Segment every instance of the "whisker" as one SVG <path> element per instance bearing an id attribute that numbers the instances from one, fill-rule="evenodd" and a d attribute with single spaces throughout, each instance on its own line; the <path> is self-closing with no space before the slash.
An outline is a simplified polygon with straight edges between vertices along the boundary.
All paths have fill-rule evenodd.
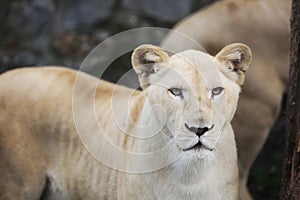
<path id="1" fill-rule="evenodd" d="M 218 145 L 219 150 L 220 149 L 222 149 L 226 147 L 227 149 L 227 147 L 234 148 L 235 150 L 236 146 L 230 143 L 225 142 L 220 140 L 212 140 L 214 141 L 210 142 L 216 146 L 216 144 L 222 144 L 220 145 L 222 146 Z"/>

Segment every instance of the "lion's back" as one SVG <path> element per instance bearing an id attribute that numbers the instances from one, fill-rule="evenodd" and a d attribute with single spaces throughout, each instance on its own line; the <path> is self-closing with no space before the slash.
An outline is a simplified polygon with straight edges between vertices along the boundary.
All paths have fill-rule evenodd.
<path id="1" fill-rule="evenodd" d="M 71 69 L 56 67 L 39 67 L 37 68 L 25 68 L 9 71 L 0 75 L 0 173 L 2 177 L 0 181 L 0 199 L 13 198 L 8 195 L 20 195 L 20 198 L 37 199 L 42 195 L 43 189 L 47 183 L 46 179 L 50 172 L 56 169 L 58 164 L 74 168 L 73 174 L 78 172 L 75 170 L 83 171 L 74 167 L 75 158 L 81 156 L 88 160 L 92 160 L 82 147 L 77 135 L 72 106 L 74 86 L 78 73 Z M 87 94 L 96 92 L 94 86 L 100 82 L 103 87 L 99 88 L 99 92 L 112 90 L 113 84 L 105 82 L 84 73 L 79 73 L 81 81 L 78 86 L 80 90 L 79 97 L 80 101 L 85 101 L 89 95 Z M 71 178 L 65 177 L 63 170 L 59 170 L 58 174 L 63 174 L 56 179 L 61 182 L 65 180 L 69 180 L 76 181 Z M 27 194 L 17 191 L 23 184 L 27 186 Z"/>

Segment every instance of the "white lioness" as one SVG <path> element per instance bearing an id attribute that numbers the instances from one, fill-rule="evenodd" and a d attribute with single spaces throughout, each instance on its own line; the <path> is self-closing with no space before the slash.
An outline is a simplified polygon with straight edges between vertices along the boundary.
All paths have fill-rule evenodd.
<path id="1" fill-rule="evenodd" d="M 188 50 L 169 57 L 161 48 L 150 45 L 142 45 L 135 50 L 132 56 L 133 67 L 137 74 L 143 91 L 137 91 L 103 81 L 89 75 L 64 68 L 50 67 L 21 69 L 8 72 L 0 76 L 0 175 L 0 199 L 144 199 L 203 199 L 207 200 L 226 199 L 238 199 L 238 174 L 237 159 L 234 135 L 230 124 L 236 108 L 241 85 L 244 81 L 244 73 L 248 69 L 251 59 L 250 49 L 243 44 L 235 43 L 225 47 L 214 57 L 200 51 Z"/>
<path id="2" fill-rule="evenodd" d="M 248 191 L 246 187 L 250 168 L 260 150 L 265 142 L 269 132 L 279 113 L 283 94 L 285 92 L 288 79 L 289 59 L 289 20 L 291 4 L 291 0 L 225 0 L 218 2 L 199 11 L 184 19 L 175 26 L 174 30 L 187 35 L 195 40 L 195 43 L 186 37 L 180 37 L 175 33 L 171 33 L 166 37 L 162 43 L 162 47 L 171 51 L 179 52 L 188 49 L 201 49 L 198 44 L 202 45 L 210 54 L 214 55 L 218 49 L 229 43 L 236 42 L 242 42 L 247 44 L 251 49 L 253 53 L 253 59 L 252 66 L 247 74 L 247 78 L 243 88 L 243 92 L 240 99 L 237 111 L 232 123 L 236 134 L 239 158 L 240 178 L 240 199 L 245 200 L 251 199 Z"/>

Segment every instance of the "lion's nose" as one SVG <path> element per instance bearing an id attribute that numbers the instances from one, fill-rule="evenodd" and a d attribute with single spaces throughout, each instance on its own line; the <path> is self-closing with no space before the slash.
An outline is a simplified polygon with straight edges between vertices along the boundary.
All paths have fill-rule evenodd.
<path id="1" fill-rule="evenodd" d="M 199 137 L 200 137 L 206 132 L 212 129 L 214 125 L 213 124 L 210 128 L 206 127 L 189 127 L 185 122 L 185 127 L 190 131 L 194 133 Z"/>

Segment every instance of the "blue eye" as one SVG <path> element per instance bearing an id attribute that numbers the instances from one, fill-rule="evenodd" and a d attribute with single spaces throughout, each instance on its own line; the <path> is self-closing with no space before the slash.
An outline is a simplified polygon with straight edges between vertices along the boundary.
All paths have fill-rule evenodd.
<path id="1" fill-rule="evenodd" d="M 182 90 L 178 88 L 171 88 L 167 90 L 173 95 L 176 96 L 182 96 Z"/>
<path id="2" fill-rule="evenodd" d="M 223 91 L 225 89 L 222 87 L 217 87 L 213 89 L 212 90 L 212 96 L 220 95 Z"/>

